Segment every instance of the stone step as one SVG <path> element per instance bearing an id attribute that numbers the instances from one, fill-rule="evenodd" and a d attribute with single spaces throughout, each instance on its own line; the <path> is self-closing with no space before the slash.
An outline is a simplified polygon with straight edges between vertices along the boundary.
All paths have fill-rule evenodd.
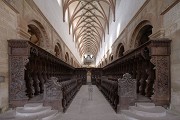
<path id="1" fill-rule="evenodd" d="M 24 107 L 18 107 L 16 110 L 16 116 L 34 116 L 38 115 L 43 114 L 51 110 L 53 108 L 49 106 L 46 107 L 42 107 L 38 109 L 27 109 L 25 108 L 24 110 Z"/>
<path id="2" fill-rule="evenodd" d="M 40 116 L 38 117 L 43 119 L 41 120 L 52 120 L 56 115 L 57 113 L 58 115 L 58 110 L 52 110 L 50 111 L 44 115 L 42 116 Z"/>
<path id="3" fill-rule="evenodd" d="M 37 114 L 35 117 L 34 115 L 30 116 L 16 116 L 15 119 L 11 119 L 14 120 L 52 120 L 54 117 L 54 115 L 55 117 L 58 112 L 57 110 L 51 110 L 49 111 L 45 112 L 47 113 L 41 114 Z"/>
<path id="4" fill-rule="evenodd" d="M 131 112 L 135 113 L 137 115 L 147 117 L 153 117 L 151 116 L 156 117 L 161 117 L 166 116 L 166 109 L 160 106 L 156 106 L 153 108 L 147 108 L 149 109 L 145 108 L 133 106 L 130 106 L 129 108 Z"/>
<path id="5" fill-rule="evenodd" d="M 152 116 L 150 117 L 140 116 L 136 114 L 129 110 L 123 110 L 121 111 L 124 116 L 125 120 L 180 120 L 180 116 L 176 116 L 168 114 L 165 115 L 167 116 L 160 117 L 156 117 Z"/>
<path id="6" fill-rule="evenodd" d="M 29 104 L 25 104 L 24 107 L 25 110 L 34 110 L 39 109 L 43 107 L 43 103 L 27 103 Z"/>
<path id="7" fill-rule="evenodd" d="M 58 112 L 60 113 L 58 113 L 55 115 L 53 115 L 55 116 L 50 119 L 47 120 L 60 120 L 61 116 L 62 118 L 62 113 Z"/>
<path id="8" fill-rule="evenodd" d="M 16 115 L 16 111 L 14 110 L 8 110 L 7 112 L 0 114 L 0 120 L 7 120 L 5 119 L 11 120 L 9 119 L 14 119 Z"/>
<path id="9" fill-rule="evenodd" d="M 150 109 L 155 107 L 155 104 L 154 103 L 144 102 L 145 103 L 141 102 L 140 103 L 136 103 L 136 106 L 142 108 Z"/>

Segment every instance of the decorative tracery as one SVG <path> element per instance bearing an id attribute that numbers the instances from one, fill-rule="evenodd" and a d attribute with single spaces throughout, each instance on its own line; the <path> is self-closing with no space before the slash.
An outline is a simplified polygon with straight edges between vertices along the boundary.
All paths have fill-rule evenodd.
<path id="1" fill-rule="evenodd" d="M 85 54 L 91 54 L 95 56 L 96 56 L 101 45 L 103 38 L 105 38 L 106 28 L 109 33 L 109 26 L 110 14 L 112 11 L 113 15 L 113 19 L 115 22 L 115 4 L 116 0 L 63 0 L 63 22 L 67 16 L 66 15 L 66 11 L 68 14 L 69 34 L 72 30 L 72 35 L 82 57 Z"/>

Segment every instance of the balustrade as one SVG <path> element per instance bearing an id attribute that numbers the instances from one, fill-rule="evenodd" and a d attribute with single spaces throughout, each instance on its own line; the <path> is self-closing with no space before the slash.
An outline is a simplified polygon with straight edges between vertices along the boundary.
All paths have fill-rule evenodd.
<path id="1" fill-rule="evenodd" d="M 118 98 L 118 83 L 116 78 L 116 82 L 115 80 L 111 80 L 104 76 L 102 76 L 101 83 L 101 90 L 102 92 L 110 103 L 115 111 L 117 110 Z"/>
<path id="2" fill-rule="evenodd" d="M 79 79 L 70 79 L 62 82 L 58 82 L 58 78 L 56 77 L 51 77 L 45 85 L 44 101 L 44 105 L 48 105 L 52 106 L 53 109 L 56 109 L 62 112 L 65 112 L 68 107 L 73 99 L 75 95 L 79 89 L 79 88 L 82 83 L 79 83 L 80 85 L 77 85 L 79 84 L 77 83 L 82 81 Z"/>
<path id="3" fill-rule="evenodd" d="M 91 80 L 93 85 L 97 85 L 96 81 L 100 79 L 101 79 L 102 73 L 102 69 L 100 68 L 93 68 L 91 71 Z"/>
<path id="4" fill-rule="evenodd" d="M 87 70 L 83 68 L 76 68 L 75 71 L 75 73 L 74 73 L 77 78 L 82 80 L 82 84 L 85 85 L 86 85 L 87 81 Z"/>
<path id="5" fill-rule="evenodd" d="M 79 88 L 77 82 L 79 81 L 76 79 L 72 79 L 67 81 L 61 82 L 62 86 L 63 100 L 62 105 L 63 103 L 63 110 L 65 113 L 65 111 L 68 107 L 70 104 L 70 103 L 74 97 L 77 92 Z"/>

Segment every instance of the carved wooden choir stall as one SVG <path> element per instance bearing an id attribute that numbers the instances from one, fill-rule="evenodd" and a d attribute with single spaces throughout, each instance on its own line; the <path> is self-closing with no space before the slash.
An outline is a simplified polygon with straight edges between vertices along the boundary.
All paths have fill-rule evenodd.
<path id="1" fill-rule="evenodd" d="M 10 73 L 9 94 L 10 98 L 9 99 L 10 107 L 13 107 L 22 106 L 30 100 L 33 100 L 34 97 L 39 96 L 39 95 L 44 93 L 44 85 L 49 81 L 51 77 L 56 77 L 58 83 L 62 83 L 61 90 L 62 88 L 62 96 L 61 96 L 63 101 L 61 102 L 63 107 L 62 110 L 67 108 L 68 105 L 74 96 L 75 94 L 82 84 L 81 81 L 82 79 L 73 76 L 74 70 L 75 68 L 71 66 L 39 47 L 26 40 L 10 40 L 8 41 L 9 45 L 9 61 L 10 65 L 9 67 Z M 55 95 L 57 93 L 55 92 L 50 92 Z M 46 100 L 42 101 L 47 104 L 47 100 L 45 101 Z M 51 106 L 50 100 L 48 104 L 50 104 Z M 51 88 L 45 88 L 47 89 L 45 90 L 49 89 Z M 52 84 L 54 83 L 48 82 Z M 47 94 L 46 97 L 48 97 Z M 52 105 L 53 107 L 53 102 Z"/>
<path id="2" fill-rule="evenodd" d="M 100 88 L 102 92 L 111 105 L 116 112 L 117 109 L 117 105 L 119 101 L 118 94 L 118 81 L 116 80 L 111 80 L 104 76 L 102 76 L 101 81 L 101 88 Z"/>
<path id="3" fill-rule="evenodd" d="M 96 84 L 97 86 L 102 92 L 115 110 L 115 111 L 120 112 L 120 110 L 129 108 L 127 106 L 134 104 L 137 100 L 137 94 L 148 98 L 152 100 L 156 105 L 169 106 L 170 100 L 170 40 L 166 39 L 157 39 L 155 40 L 150 40 L 111 63 L 103 68 L 93 68 L 89 69 L 83 68 L 75 68 L 67 64 L 61 60 L 35 45 L 30 42 L 23 40 L 9 40 L 9 64 L 10 62 L 9 71 L 10 69 L 9 97 L 10 107 L 22 106 L 34 97 L 40 94 L 44 93 L 44 104 L 52 105 L 56 109 L 61 111 L 65 111 L 71 102 L 76 93 L 80 88 L 82 84 L 86 84 L 87 82 L 86 77 L 87 71 L 91 71 L 93 84 Z M 58 104 L 61 107 L 57 107 Z"/>
<path id="4" fill-rule="evenodd" d="M 159 39 L 157 40 L 150 40 L 137 48 L 121 57 L 112 63 L 108 65 L 103 68 L 103 75 L 109 78 L 113 77 L 115 79 L 124 77 L 123 76 L 123 74 L 128 73 L 132 75 L 132 79 L 134 79 L 137 81 L 133 83 L 136 84 L 136 93 L 146 97 L 150 99 L 157 105 L 161 105 L 166 107 L 169 106 L 170 100 L 170 40 L 166 39 Z M 103 80 L 103 78 L 100 86 L 104 89 L 108 89 L 105 91 L 112 91 L 113 82 L 109 80 Z M 116 105 L 113 104 L 114 108 L 118 108 L 116 109 L 119 110 L 122 108 L 128 108 L 127 106 L 123 106 L 121 99 L 122 95 L 119 91 L 118 93 L 119 99 L 119 103 L 120 105 L 116 104 Z M 132 85 L 126 85 L 127 89 L 131 89 Z M 108 96 L 109 96 L 111 92 L 103 92 Z M 118 84 L 121 85 L 120 83 L 122 79 L 119 79 Z M 123 84 L 122 86 L 119 86 L 119 88 L 123 88 Z M 105 86 L 105 82 L 109 84 L 106 84 Z M 129 99 L 125 100 L 127 102 L 128 100 Z M 116 93 L 113 94 L 116 95 Z M 112 105 L 112 100 L 111 103 Z"/>

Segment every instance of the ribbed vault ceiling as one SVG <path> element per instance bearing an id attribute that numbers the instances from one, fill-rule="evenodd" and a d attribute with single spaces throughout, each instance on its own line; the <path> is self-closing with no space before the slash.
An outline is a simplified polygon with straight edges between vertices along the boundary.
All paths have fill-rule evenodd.
<path id="1" fill-rule="evenodd" d="M 63 16 L 64 22 L 67 14 L 68 16 L 69 28 L 69 32 L 72 33 L 74 39 L 79 50 L 81 57 L 85 54 L 91 54 L 95 56 L 96 56 L 101 45 L 102 41 L 105 37 L 106 31 L 106 29 L 108 34 L 109 30 L 109 23 L 110 17 L 113 17 L 113 20 L 115 20 L 115 0 L 62 0 L 63 4 Z"/>

